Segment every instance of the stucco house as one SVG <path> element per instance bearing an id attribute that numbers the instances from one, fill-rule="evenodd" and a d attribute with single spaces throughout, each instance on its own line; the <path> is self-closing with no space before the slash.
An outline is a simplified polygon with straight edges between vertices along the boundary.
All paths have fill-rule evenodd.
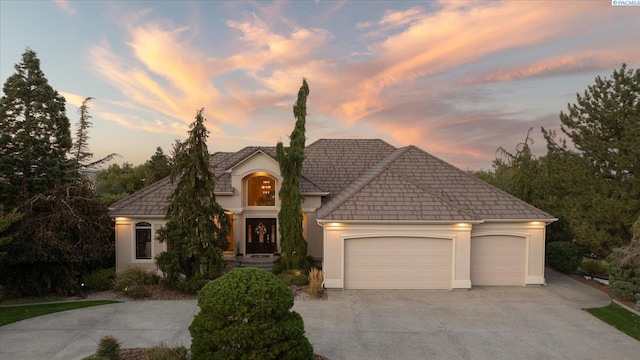
<path id="1" fill-rule="evenodd" d="M 303 205 L 303 227 L 309 254 L 322 263 L 326 288 L 365 289 L 467 289 L 477 285 L 510 285 L 521 286 L 545 283 L 544 272 L 545 227 L 556 218 L 484 182 L 414 146 L 397 148 L 381 140 L 371 139 L 321 139 L 306 147 L 300 189 L 305 199 Z M 216 179 L 216 200 L 233 217 L 233 228 L 229 240 L 228 254 L 243 253 L 246 257 L 280 252 L 277 216 L 280 204 L 277 194 L 282 183 L 274 147 L 247 147 L 235 152 L 219 152 L 211 155 Z M 117 271 L 133 265 L 150 270 L 156 269 L 153 258 L 167 246 L 154 240 L 156 232 L 163 225 L 168 196 L 174 189 L 168 179 L 163 179 L 112 205 L 110 213 L 115 219 Z"/>

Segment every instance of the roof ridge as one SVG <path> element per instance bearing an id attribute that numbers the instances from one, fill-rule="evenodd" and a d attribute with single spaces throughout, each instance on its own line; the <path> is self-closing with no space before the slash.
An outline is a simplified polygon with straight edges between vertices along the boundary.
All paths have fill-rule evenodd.
<path id="1" fill-rule="evenodd" d="M 371 182 L 386 170 L 396 159 L 409 150 L 410 146 L 396 149 L 368 170 L 363 173 L 360 177 L 347 186 L 338 194 L 326 204 L 319 209 L 318 210 L 318 217 L 321 217 L 333 211 Z"/>
<path id="2" fill-rule="evenodd" d="M 414 145 L 410 145 L 410 147 L 414 148 L 428 155 L 439 162 L 448 167 L 454 170 L 475 182 L 489 187 L 493 190 L 498 192 L 519 202 L 523 205 L 537 211 L 549 216 L 551 219 L 553 216 L 531 204 L 526 201 L 519 198 L 503 190 L 476 177 L 461 169 L 456 167 L 441 159 Z M 474 216 L 478 216 L 474 214 Z"/>
<path id="3" fill-rule="evenodd" d="M 326 190 L 321 187 L 314 182 L 309 179 L 308 177 L 303 174 L 301 174 L 301 178 L 303 179 L 317 188 L 321 190 L 326 191 Z"/>
<path id="4" fill-rule="evenodd" d="M 475 219 L 482 219 L 479 216 L 467 209 L 462 208 L 452 203 L 446 199 L 416 183 L 413 179 L 390 168 L 389 171 L 395 175 L 400 177 L 404 179 L 425 193 L 438 199 L 439 200 L 464 214 L 468 215 Z M 410 147 L 414 147 L 412 144 Z"/>

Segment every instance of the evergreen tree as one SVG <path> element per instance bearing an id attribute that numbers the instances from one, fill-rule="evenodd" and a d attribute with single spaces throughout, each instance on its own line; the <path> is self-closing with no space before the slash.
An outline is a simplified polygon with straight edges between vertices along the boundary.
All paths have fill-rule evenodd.
<path id="1" fill-rule="evenodd" d="M 17 222 L 22 216 L 22 214 L 15 211 L 11 212 L 5 212 L 1 204 L 0 206 L 0 249 L 8 245 L 13 241 L 13 237 L 10 231 L 11 226 Z M 7 252 L 0 252 L 0 261 L 6 253 Z"/>
<path id="2" fill-rule="evenodd" d="M 40 62 L 35 52 L 28 49 L 22 56 L 22 61 L 15 65 L 16 72 L 7 79 L 3 87 L 4 95 L 0 101 L 0 202 L 9 207 L 14 207 L 20 199 L 24 200 L 36 194 L 45 193 L 60 183 L 64 184 L 76 179 L 70 178 L 71 168 L 66 157 L 72 145 L 69 120 L 66 115 L 65 98 L 50 86 L 40 67 Z"/>
<path id="3" fill-rule="evenodd" d="M 112 204 L 126 197 L 143 188 L 145 184 L 145 170 L 143 165 L 135 166 L 125 161 L 122 165 L 112 164 L 106 169 L 102 169 L 96 173 L 95 184 L 96 191 L 102 202 L 108 205 Z"/>
<path id="4" fill-rule="evenodd" d="M 280 202 L 280 209 L 278 216 L 282 253 L 282 260 L 283 269 L 309 269 L 309 264 L 307 258 L 307 243 L 303 236 L 302 221 L 303 223 L 302 204 L 304 199 L 300 192 L 299 187 L 304 156 L 305 145 L 306 101 L 309 94 L 309 88 L 305 78 L 298 94 L 298 99 L 292 110 L 296 121 L 294 129 L 290 137 L 290 144 L 289 148 L 284 148 L 282 142 L 278 142 L 276 151 L 283 183 L 279 192 Z"/>
<path id="5" fill-rule="evenodd" d="M 577 93 L 577 103 L 568 105 L 568 113 L 560 112 L 561 132 L 570 140 L 576 150 L 567 145 L 566 141 L 557 140 L 553 131 L 543 130 L 549 151 L 546 160 L 553 169 L 551 186 L 556 189 L 557 199 L 563 206 L 560 216 L 566 219 L 577 241 L 601 256 L 606 256 L 614 248 L 628 243 L 632 238 L 631 228 L 640 213 L 640 70 L 626 69 L 626 65 L 622 65 L 621 69 L 614 72 L 611 78 L 595 78 L 595 85 L 589 86 L 582 96 Z"/>
<path id="6" fill-rule="evenodd" d="M 74 165 L 78 172 L 82 172 L 82 170 L 94 168 L 99 165 L 109 161 L 114 157 L 118 154 L 113 153 L 97 161 L 89 162 L 93 156 L 89 149 L 89 138 L 88 131 L 92 124 L 90 120 L 93 117 L 88 113 L 89 103 L 93 98 L 88 96 L 82 103 L 78 111 L 80 116 L 76 132 L 76 138 L 73 143 L 71 151 Z"/>
<path id="7" fill-rule="evenodd" d="M 227 239 L 230 229 L 230 220 L 225 211 L 216 201 L 214 192 L 215 180 L 209 160 L 209 154 L 206 142 L 208 135 L 201 109 L 197 114 L 195 120 L 190 126 L 189 137 L 186 141 L 177 144 L 175 150 L 175 163 L 170 175 L 171 182 L 176 184 L 175 190 L 169 197 L 170 202 L 167 208 L 166 223 L 158 232 L 158 241 L 168 243 L 168 251 L 162 253 L 156 257 L 156 262 L 160 270 L 164 272 L 168 282 L 176 285 L 180 275 L 184 275 L 188 282 L 212 279 L 218 276 L 224 265 L 221 254 L 228 246 Z"/>
<path id="8" fill-rule="evenodd" d="M 156 151 L 152 157 L 145 164 L 145 171 L 146 175 L 145 180 L 145 184 L 149 185 L 170 175 L 171 171 L 171 166 L 169 157 L 165 155 L 161 147 L 157 147 Z"/>
<path id="9" fill-rule="evenodd" d="M 31 295 L 55 292 L 70 293 L 76 291 L 79 285 L 78 276 L 96 266 L 112 253 L 112 221 L 108 215 L 108 209 L 96 199 L 91 185 L 79 177 L 77 164 L 71 152 L 72 144 L 69 121 L 66 115 L 65 100 L 49 84 L 40 68 L 40 62 L 34 51 L 28 49 L 22 56 L 22 62 L 15 66 L 16 73 L 9 77 L 3 87 L 4 95 L 0 102 L 0 200 L 5 209 L 15 209 L 10 218 L 11 222 L 0 242 L 0 253 L 6 254 L 0 264 L 0 284 L 12 295 Z M 87 137 L 83 136 L 75 154 L 83 159 L 87 152 Z"/>

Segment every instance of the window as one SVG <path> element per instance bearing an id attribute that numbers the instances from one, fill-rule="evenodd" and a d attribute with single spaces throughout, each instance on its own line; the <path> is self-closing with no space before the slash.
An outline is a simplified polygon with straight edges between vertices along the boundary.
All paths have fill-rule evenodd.
<path id="1" fill-rule="evenodd" d="M 135 228 L 136 248 L 136 259 L 151 259 L 151 223 L 142 222 L 136 224 Z"/>
<path id="2" fill-rule="evenodd" d="M 227 236 L 227 241 L 229 245 L 228 246 L 227 251 L 238 252 L 239 252 L 239 249 L 236 249 L 235 242 L 235 215 L 231 213 L 226 214 L 228 215 L 230 219 L 231 227 L 228 235 Z"/>
<path id="3" fill-rule="evenodd" d="M 275 180 L 265 176 L 256 176 L 251 178 L 247 182 L 247 206 L 275 206 Z"/>

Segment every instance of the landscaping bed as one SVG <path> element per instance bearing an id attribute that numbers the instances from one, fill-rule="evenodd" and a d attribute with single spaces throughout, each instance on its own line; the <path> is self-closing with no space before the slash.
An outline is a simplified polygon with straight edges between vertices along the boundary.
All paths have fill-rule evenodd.
<path id="1" fill-rule="evenodd" d="M 615 296 L 611 291 L 610 286 L 595 280 L 587 279 L 582 275 L 576 274 L 564 274 L 573 279 L 582 283 L 590 286 L 607 294 L 610 298 L 614 299 L 619 302 L 632 309 L 635 309 L 636 302 L 632 300 L 623 300 Z"/>
<path id="2" fill-rule="evenodd" d="M 120 360 L 146 360 L 145 353 L 150 350 L 147 348 L 134 348 L 130 349 L 121 349 L 120 356 Z M 330 360 L 323 356 L 314 353 L 314 359 L 317 360 Z"/>

